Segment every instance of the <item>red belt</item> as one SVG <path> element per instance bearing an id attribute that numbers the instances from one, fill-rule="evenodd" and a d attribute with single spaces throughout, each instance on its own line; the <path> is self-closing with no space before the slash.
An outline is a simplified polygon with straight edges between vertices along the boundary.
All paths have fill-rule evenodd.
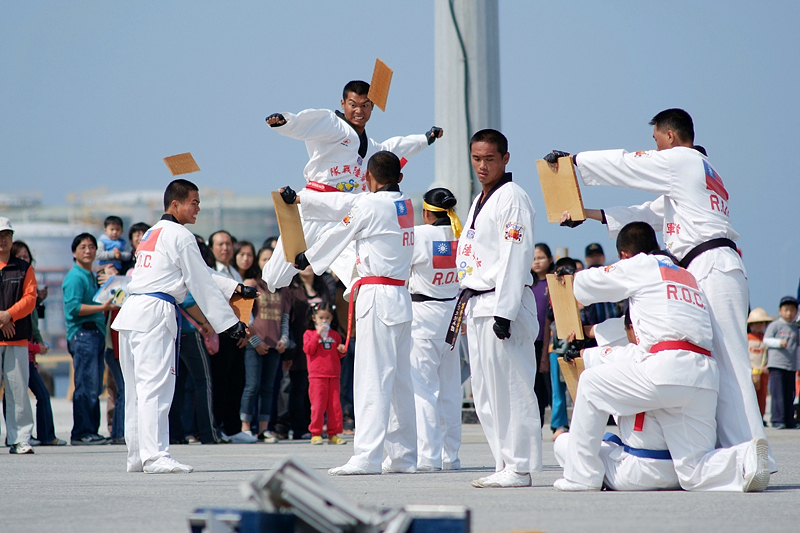
<path id="1" fill-rule="evenodd" d="M 354 307 L 354 302 L 356 298 L 357 289 L 362 285 L 382 285 L 401 286 L 405 285 L 406 281 L 402 280 L 379 276 L 369 276 L 365 277 L 361 277 L 352 284 L 348 311 L 347 338 L 345 346 L 347 351 L 351 337 L 353 311 Z"/>
<path id="2" fill-rule="evenodd" d="M 343 192 L 335 187 L 318 182 L 314 181 L 308 181 L 305 188 L 321 192 Z"/>
<path id="3" fill-rule="evenodd" d="M 710 351 L 699 347 L 686 341 L 664 341 L 655 344 L 650 348 L 650 353 L 655 353 L 670 350 L 684 350 L 707 356 L 711 355 Z M 633 429 L 635 431 L 642 431 L 645 417 L 645 413 L 637 413 Z"/>

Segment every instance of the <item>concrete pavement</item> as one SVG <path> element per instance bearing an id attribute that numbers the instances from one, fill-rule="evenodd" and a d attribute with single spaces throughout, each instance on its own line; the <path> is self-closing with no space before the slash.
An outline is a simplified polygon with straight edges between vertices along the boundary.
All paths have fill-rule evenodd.
<path id="1" fill-rule="evenodd" d="M 553 456 L 549 427 L 544 430 L 544 471 L 533 478 L 534 487 L 522 489 L 473 489 L 469 482 L 492 471 L 493 460 L 479 425 L 465 425 L 461 471 L 354 477 L 327 477 L 329 481 L 357 504 L 383 507 L 410 504 L 460 504 L 471 508 L 473 532 L 499 532 L 515 530 L 538 530 L 550 532 L 609 531 L 616 533 L 652 531 L 794 531 L 797 527 L 796 508 L 800 498 L 800 430 L 767 430 L 780 470 L 764 494 L 660 492 L 636 493 L 559 493 L 551 485 L 562 474 Z M 19 456 L 8 454 L 8 448 L 0 448 L 0 531 L 7 533 L 41 531 L 93 533 L 122 532 L 189 532 L 187 515 L 197 507 L 226 507 L 253 508 L 239 493 L 239 483 L 269 469 L 276 461 L 290 454 L 323 474 L 328 468 L 345 463 L 352 451 L 352 446 L 310 446 L 307 441 L 267 444 L 203 446 L 198 444 L 172 447 L 173 457 L 196 468 L 191 475 L 150 475 L 125 473 L 125 451 L 123 446 L 35 448 L 35 455 Z M 53 399 L 58 437 L 69 440 L 72 406 L 63 399 Z"/>

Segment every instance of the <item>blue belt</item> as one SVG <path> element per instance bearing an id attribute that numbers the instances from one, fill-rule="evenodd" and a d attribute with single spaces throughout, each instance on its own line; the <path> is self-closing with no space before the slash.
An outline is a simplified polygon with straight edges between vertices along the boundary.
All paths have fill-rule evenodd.
<path id="1" fill-rule="evenodd" d="M 618 435 L 609 432 L 604 434 L 602 441 L 611 442 L 623 447 L 624 451 L 631 455 L 644 458 L 663 460 L 672 460 L 671 453 L 667 450 L 652 450 L 635 448 L 625 445 Z"/>
<path id="2" fill-rule="evenodd" d="M 160 292 L 152 292 L 150 293 L 143 293 L 143 295 L 150 296 L 161 300 L 173 305 L 175 307 L 177 327 L 177 332 L 175 344 L 175 372 L 177 377 L 179 369 L 179 364 L 180 344 L 182 325 L 182 315 L 179 307 L 174 297 L 166 293 Z"/>

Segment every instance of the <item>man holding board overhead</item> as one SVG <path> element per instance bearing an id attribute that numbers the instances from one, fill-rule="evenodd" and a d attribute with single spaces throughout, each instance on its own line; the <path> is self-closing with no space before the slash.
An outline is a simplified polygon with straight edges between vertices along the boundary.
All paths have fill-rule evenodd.
<path id="1" fill-rule="evenodd" d="M 766 436 L 751 378 L 745 323 L 748 311 L 748 291 L 745 268 L 734 242 L 739 236 L 732 227 L 729 216 L 729 195 L 719 175 L 712 166 L 702 147 L 695 146 L 693 120 L 683 109 L 666 109 L 650 120 L 657 149 L 632 153 L 621 150 L 582 152 L 576 155 L 555 151 L 544 157 L 549 163 L 555 164 L 559 157 L 570 156 L 575 162 L 585 185 L 605 185 L 634 188 L 659 194 L 658 198 L 638 206 L 586 211 L 587 217 L 606 223 L 612 239 L 627 222 L 644 221 L 663 233 L 667 250 L 680 260 L 680 265 L 693 274 L 708 300 L 714 334 L 713 355 L 719 366 L 720 375 L 719 398 L 717 409 L 718 445 L 726 447 Z M 575 225 L 566 213 L 562 224 Z M 776 471 L 774 459 L 770 456 L 771 470 Z"/>
<path id="2" fill-rule="evenodd" d="M 310 248 L 324 231 L 339 223 L 355 202 L 355 196 L 366 190 L 366 163 L 374 153 L 385 150 L 397 155 L 401 163 L 434 142 L 444 131 L 434 126 L 425 134 L 393 137 L 381 143 L 368 138 L 365 129 L 373 109 L 371 84 L 356 80 L 345 84 L 341 102 L 342 111 L 319 109 L 309 109 L 296 114 L 285 112 L 271 114 L 266 120 L 268 125 L 283 136 L 304 141 L 310 158 L 304 169 L 305 187 L 297 194 L 287 186 L 282 194 L 286 203 L 293 203 L 295 193 L 303 198 L 300 208 L 306 242 Z M 264 267 L 263 278 L 271 291 L 288 285 L 297 271 L 283 256 L 283 241 L 278 239 L 273 257 Z M 331 266 L 331 270 L 349 287 L 355 262 L 355 250 L 351 245 Z M 383 81 L 382 96 L 388 91 L 388 78 L 379 76 Z"/>

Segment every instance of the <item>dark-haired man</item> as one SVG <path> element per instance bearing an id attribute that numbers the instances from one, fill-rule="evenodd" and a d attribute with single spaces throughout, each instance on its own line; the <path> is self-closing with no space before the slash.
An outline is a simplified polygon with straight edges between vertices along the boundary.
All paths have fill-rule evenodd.
<path id="1" fill-rule="evenodd" d="M 725 447 L 766 437 L 752 382 L 745 326 L 748 314 L 748 291 L 745 267 L 734 242 L 739 236 L 732 227 L 729 216 L 729 195 L 720 177 L 701 148 L 694 145 L 694 128 L 691 116 L 683 109 L 668 109 L 659 113 L 650 121 L 657 150 L 629 153 L 622 150 L 583 152 L 573 156 L 585 184 L 629 187 L 659 194 L 657 199 L 638 206 L 586 211 L 588 217 L 607 223 L 611 238 L 629 221 L 645 221 L 663 233 L 667 250 L 680 260 L 680 265 L 692 273 L 708 300 L 714 332 L 713 354 L 719 366 L 720 384 L 716 419 L 719 445 Z M 555 156 L 569 154 L 554 152 L 545 157 L 555 163 Z M 770 456 L 771 470 L 776 471 L 775 460 Z"/>
<path id="2" fill-rule="evenodd" d="M 315 273 L 322 275 L 348 245 L 355 242 L 357 279 L 353 287 L 361 287 L 355 306 L 355 317 L 358 334 L 355 358 L 354 383 L 354 407 L 357 423 L 354 439 L 354 454 L 345 465 L 329 470 L 329 475 L 359 475 L 386 472 L 415 472 L 417 459 L 416 420 L 410 361 L 412 308 L 410 296 L 405 284 L 409 274 L 414 242 L 414 219 L 412 203 L 400 190 L 399 184 L 402 179 L 401 162 L 395 154 L 380 150 L 369 159 L 366 175 L 367 186 L 370 192 L 359 196 L 353 206 L 337 225 L 323 234 L 305 254 L 297 255 L 296 266 L 301 269 L 310 264 Z M 388 454 L 382 463 L 384 448 Z M 393 415 L 390 424 L 390 407 Z"/>
<path id="3" fill-rule="evenodd" d="M 175 386 L 176 362 L 176 344 L 180 336 L 180 316 L 177 307 L 189 290 L 213 329 L 235 338 L 244 337 L 245 327 L 232 311 L 228 299 L 235 292 L 254 298 L 241 284 L 219 275 L 207 266 L 201 255 L 194 236 L 183 225 L 195 223 L 200 201 L 197 186 L 183 178 L 169 183 L 164 196 L 165 215 L 143 237 L 137 249 L 137 260 L 129 287 L 130 295 L 111 327 L 119 332 L 120 361 L 125 383 L 125 437 L 128 450 L 127 471 L 153 473 L 190 473 L 194 468 L 176 461 L 170 456 L 168 415 Z"/>
<path id="4" fill-rule="evenodd" d="M 367 190 L 365 163 L 378 151 L 390 151 L 400 159 L 402 167 L 406 160 L 432 143 L 444 133 L 441 128 L 433 127 L 425 134 L 393 137 L 380 143 L 368 137 L 364 128 L 372 115 L 373 103 L 368 99 L 369 84 L 358 80 L 347 83 L 343 90 L 340 111 L 309 109 L 296 114 L 286 112 L 271 114 L 266 122 L 281 135 L 304 141 L 310 158 L 304 169 L 305 188 L 298 193 L 303 197 L 301 212 L 306 242 L 310 247 L 323 232 L 335 226 L 354 204 L 356 194 Z M 282 240 L 278 239 L 272 260 L 264 266 L 263 278 L 271 290 L 287 286 L 297 272 L 283 257 Z M 355 253 L 350 246 L 331 265 L 331 269 L 347 286 L 351 285 Z"/>
<path id="5" fill-rule="evenodd" d="M 573 288 L 576 300 L 585 305 L 600 301 L 629 299 L 630 320 L 638 341 L 635 355 L 624 360 L 595 366 L 582 373 L 575 401 L 563 479 L 556 480 L 554 487 L 566 491 L 600 490 L 605 472 L 599 451 L 608 415 L 631 416 L 643 411 L 651 411 L 660 424 L 680 484 L 685 490 L 754 491 L 764 490 L 769 482 L 767 439 L 757 438 L 734 447 L 714 450 L 716 439 L 714 420 L 719 380 L 717 364 L 711 356 L 712 338 L 711 317 L 706 300 L 693 275 L 677 265 L 668 256 L 650 252 L 658 248 L 654 230 L 645 222 L 635 222 L 624 226 L 617 236 L 617 250 L 621 261 L 602 269 L 588 269 L 576 274 Z"/>
<path id="6" fill-rule="evenodd" d="M 473 168 L 482 186 L 482 193 L 473 201 L 458 243 L 457 264 L 462 295 L 456 308 L 455 323 L 463 313 L 467 329 L 475 406 L 496 463 L 496 473 L 473 481 L 474 488 L 531 486 L 531 473 L 542 471 L 541 427 L 537 400 L 534 390 L 537 366 L 532 348 L 538 333 L 536 302 L 529 287 L 533 281 L 530 269 L 534 253 L 534 211 L 529 197 L 505 169 L 510 157 L 507 139 L 499 131 L 488 129 L 475 133 L 470 142 L 470 155 Z M 447 338 L 451 340 L 457 324 L 451 323 Z"/>

